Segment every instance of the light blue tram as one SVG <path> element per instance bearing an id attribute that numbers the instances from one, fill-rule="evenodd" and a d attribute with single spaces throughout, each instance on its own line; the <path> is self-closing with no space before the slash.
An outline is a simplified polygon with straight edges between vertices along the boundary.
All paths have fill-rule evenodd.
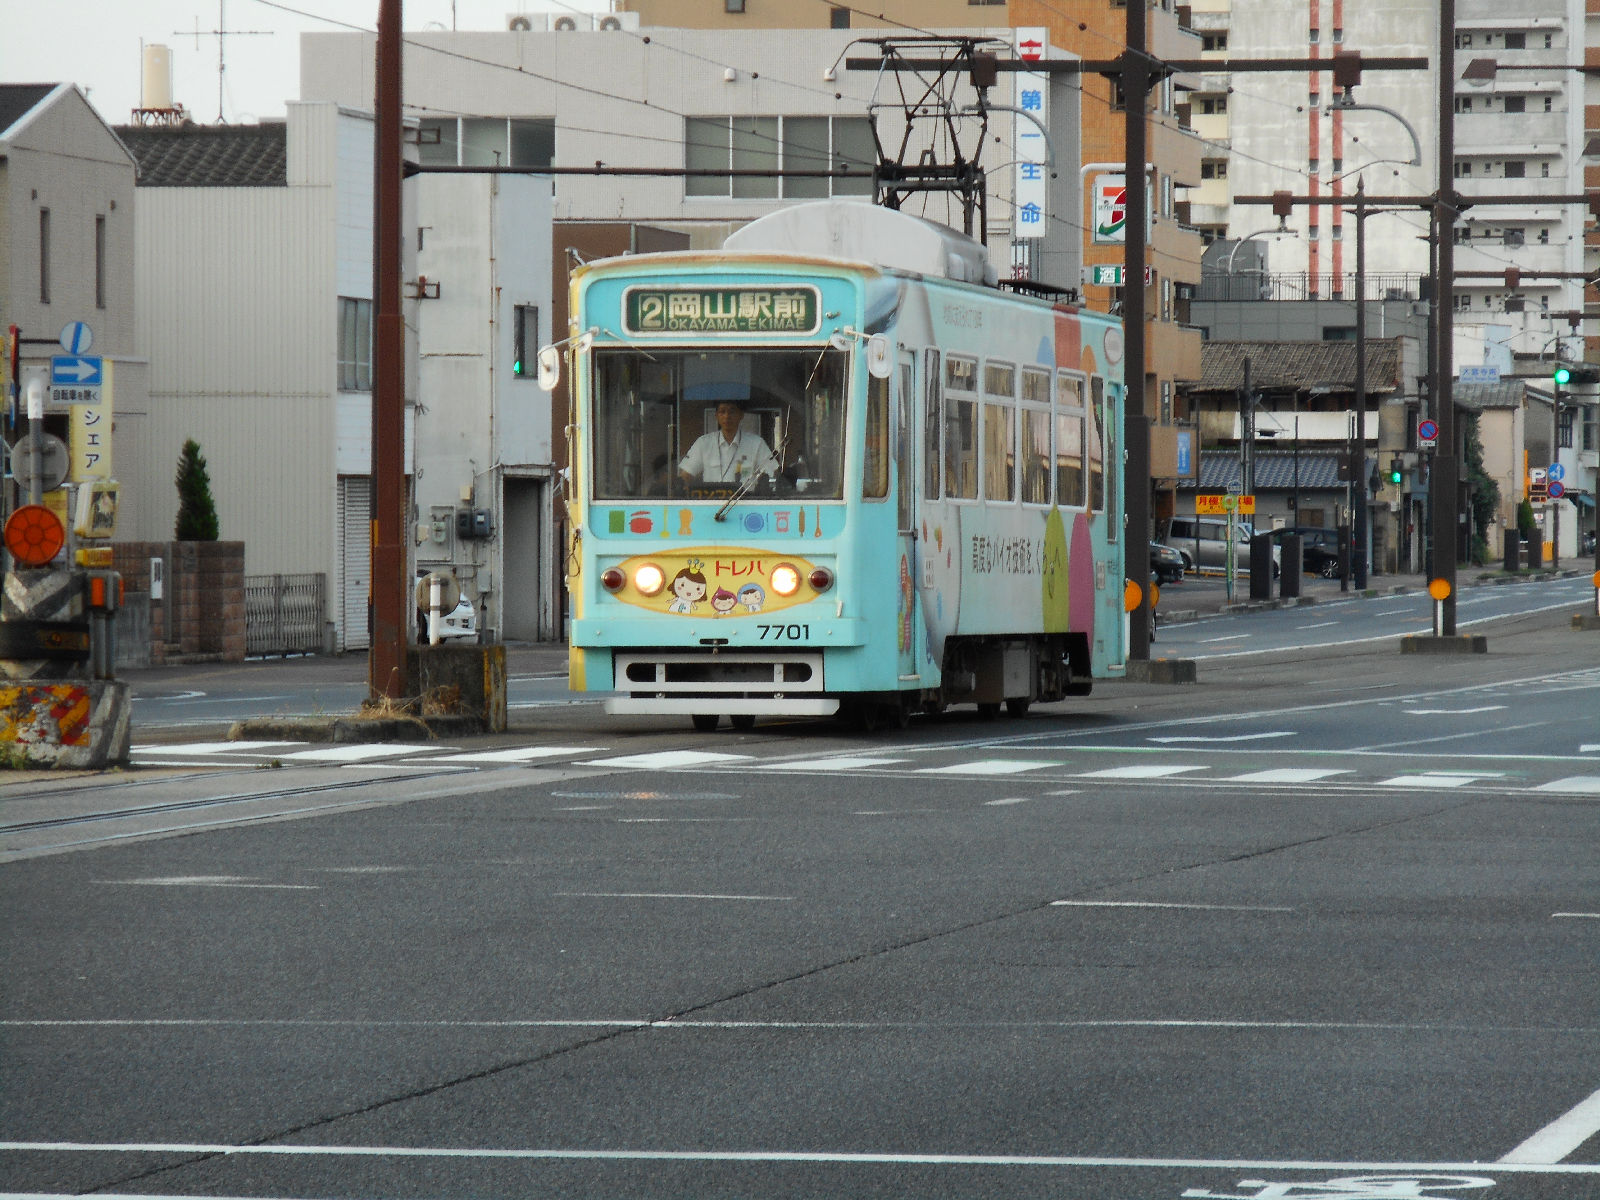
<path id="1" fill-rule="evenodd" d="M 762 715 L 841 714 L 870 727 L 961 702 L 1020 715 L 1032 703 L 1088 693 L 1093 677 L 1121 673 L 1126 655 L 1122 498 L 1123 335 L 1116 318 L 996 289 L 981 245 L 941 226 L 861 202 L 824 201 L 774 212 L 730 236 L 723 250 L 623 257 L 590 263 L 574 273 L 568 354 L 575 396 L 569 479 L 570 688 L 619 693 L 606 704 L 615 713 L 683 713 L 708 730 L 724 715 L 743 728 Z M 540 356 L 546 383 L 561 365 L 556 348 Z"/>

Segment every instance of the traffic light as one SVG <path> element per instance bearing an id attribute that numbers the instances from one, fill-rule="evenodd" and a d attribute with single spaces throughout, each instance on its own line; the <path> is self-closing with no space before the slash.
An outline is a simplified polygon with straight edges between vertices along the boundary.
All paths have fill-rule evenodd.
<path id="1" fill-rule="evenodd" d="M 1403 459 L 1394 456 L 1389 464 L 1388 479 L 1390 484 L 1398 486 L 1403 482 L 1404 474 L 1404 466 Z"/>
<path id="2" fill-rule="evenodd" d="M 1557 365 L 1552 373 L 1552 379 L 1555 385 L 1560 386 L 1568 385 L 1572 378 L 1572 372 L 1567 366 Z"/>

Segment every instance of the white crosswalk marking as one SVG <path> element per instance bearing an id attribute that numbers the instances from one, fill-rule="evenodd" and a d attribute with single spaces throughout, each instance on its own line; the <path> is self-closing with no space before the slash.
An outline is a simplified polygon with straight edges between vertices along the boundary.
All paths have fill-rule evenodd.
<path id="1" fill-rule="evenodd" d="M 1480 780 L 1498 778 L 1500 773 L 1438 772 L 1430 772 L 1411 775 L 1403 775 L 1379 781 L 1375 786 L 1417 788 L 1457 788 Z"/>
<path id="2" fill-rule="evenodd" d="M 1103 769 L 1080 774 L 1078 778 L 1123 779 L 1157 779 L 1207 769 L 1199 765 L 1151 764 Z"/>
<path id="3" fill-rule="evenodd" d="M 1227 778 L 1226 782 L 1253 783 L 1280 783 L 1291 784 L 1312 782 L 1333 776 L 1352 773 L 1347 770 L 1336 769 L 1284 768 L 1279 768 L 1252 772 Z"/>
<path id="4" fill-rule="evenodd" d="M 1600 795 L 1600 776 L 1575 776 L 1549 782 L 1537 787 L 1535 791 L 1573 794 Z"/>
<path id="5" fill-rule="evenodd" d="M 514 748 L 495 751 L 448 753 L 422 760 L 429 762 L 460 762 L 494 764 L 514 764 L 545 758 L 569 755 L 590 754 L 600 752 L 604 747 L 543 746 Z"/>
<path id="6" fill-rule="evenodd" d="M 994 776 L 1015 774 L 1060 765 L 1052 761 L 994 760 L 979 760 L 973 762 L 961 763 L 940 767 L 922 769 L 919 773 L 963 775 Z"/>
<path id="7" fill-rule="evenodd" d="M 833 771 L 854 770 L 899 764 L 909 760 L 901 758 L 879 758 L 855 756 L 841 756 L 834 758 L 816 758 L 774 763 L 771 769 L 778 770 L 807 771 Z"/>
<path id="8" fill-rule="evenodd" d="M 353 763 L 397 757 L 432 751 L 435 746 L 395 743 L 391 744 L 365 744 L 345 745 L 309 750 L 283 752 L 278 755 L 280 759 L 302 762 L 334 762 Z"/>
<path id="9" fill-rule="evenodd" d="M 695 751 L 666 751 L 592 760 L 586 760 L 579 765 L 651 769 L 665 769 L 750 761 L 754 756 Z"/>
<path id="10" fill-rule="evenodd" d="M 131 754 L 158 754 L 201 755 L 247 753 L 271 747 L 302 745 L 306 743 L 278 741 L 241 741 L 223 742 L 200 742 L 170 745 L 137 746 L 132 748 Z"/>

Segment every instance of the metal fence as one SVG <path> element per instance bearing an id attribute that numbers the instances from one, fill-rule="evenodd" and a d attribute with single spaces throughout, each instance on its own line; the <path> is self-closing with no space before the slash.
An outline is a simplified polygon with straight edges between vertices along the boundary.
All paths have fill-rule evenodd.
<path id="1" fill-rule="evenodd" d="M 326 583 L 324 573 L 245 576 L 246 655 L 261 655 L 320 652 L 324 647 L 324 631 L 326 620 Z"/>

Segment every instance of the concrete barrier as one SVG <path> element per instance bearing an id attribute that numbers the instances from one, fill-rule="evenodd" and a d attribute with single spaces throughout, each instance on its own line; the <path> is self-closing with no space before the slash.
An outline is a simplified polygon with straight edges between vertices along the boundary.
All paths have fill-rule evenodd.
<path id="1" fill-rule="evenodd" d="M 0 753 L 10 757 L 12 766 L 46 766 L 66 768 L 102 769 L 129 761 L 131 707 L 126 684 L 115 681 L 38 681 L 0 685 Z"/>

